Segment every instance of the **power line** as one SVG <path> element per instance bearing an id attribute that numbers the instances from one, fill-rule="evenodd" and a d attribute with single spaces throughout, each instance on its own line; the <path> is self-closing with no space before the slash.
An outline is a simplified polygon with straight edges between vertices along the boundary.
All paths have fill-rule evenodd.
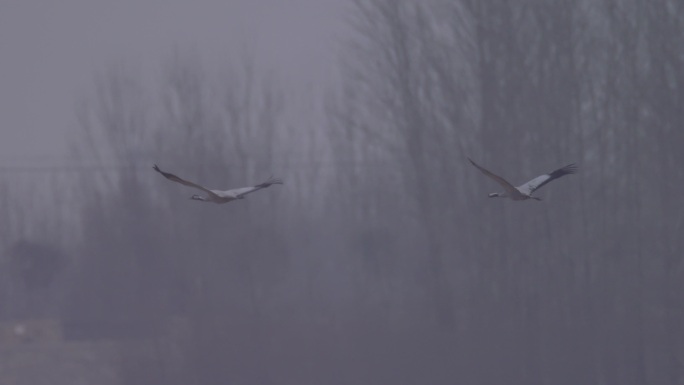
<path id="1" fill-rule="evenodd" d="M 127 170 L 137 172 L 143 170 L 151 169 L 152 165 L 153 164 L 136 165 L 107 164 L 103 165 L 22 165 L 0 166 L 0 173 L 76 173 L 91 172 L 89 173 Z M 396 165 L 395 161 L 367 161 L 357 160 L 333 161 L 307 161 L 293 162 L 253 163 L 247 164 L 249 167 L 272 168 L 281 168 L 285 167 L 292 168 L 296 167 L 300 168 L 304 167 L 309 168 L 323 167 L 328 168 L 348 168 L 361 166 L 368 167 L 383 167 Z M 231 167 L 241 167 L 246 165 L 240 164 L 223 163 L 219 165 L 210 165 L 170 164 L 169 167 L 184 168 L 199 167 L 203 169 L 219 169 L 224 170 Z"/>

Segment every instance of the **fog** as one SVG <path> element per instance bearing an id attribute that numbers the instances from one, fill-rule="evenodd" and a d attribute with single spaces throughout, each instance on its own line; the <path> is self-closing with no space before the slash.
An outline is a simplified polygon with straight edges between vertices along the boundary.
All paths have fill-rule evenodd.
<path id="1" fill-rule="evenodd" d="M 4 384 L 165 384 L 684 384 L 684 207 L 681 203 L 684 156 L 684 6 L 675 0 L 587 0 L 568 2 L 453 0 L 361 0 L 348 2 L 339 15 L 347 30 L 336 39 L 337 69 L 316 84 L 303 86 L 281 76 L 247 48 L 214 63 L 205 63 L 202 48 L 181 46 L 161 55 L 153 75 L 118 62 L 96 71 L 91 86 L 74 100 L 77 131 L 69 138 L 71 166 L 34 174 L 31 168 L 0 168 L 0 321 L 0 381 Z M 580 172 L 551 182 L 536 193 L 543 201 L 487 198 L 501 187 L 467 163 L 467 156 L 516 185 L 573 162 Z M 153 165 L 210 188 L 225 189 L 259 184 L 271 175 L 286 181 L 222 206 L 187 199 L 198 191 L 164 179 L 151 169 Z"/>

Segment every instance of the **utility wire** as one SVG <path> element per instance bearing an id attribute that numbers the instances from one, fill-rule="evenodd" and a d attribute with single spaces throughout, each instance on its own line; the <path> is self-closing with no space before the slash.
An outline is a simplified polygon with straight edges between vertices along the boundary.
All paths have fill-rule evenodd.
<path id="1" fill-rule="evenodd" d="M 55 173 L 59 172 L 64 173 L 74 172 L 78 173 L 87 172 L 102 172 L 124 170 L 138 171 L 152 168 L 153 163 L 128 165 L 120 164 L 87 165 L 85 164 L 61 165 L 16 165 L 4 166 L 0 165 L 0 172 L 5 173 Z M 349 168 L 357 166 L 372 167 L 387 167 L 397 164 L 392 160 L 382 161 L 344 160 L 343 161 L 327 160 L 325 161 L 301 161 L 279 162 L 278 161 L 266 163 L 261 162 L 249 163 L 249 166 L 254 166 L 266 168 L 273 167 L 295 167 L 299 168 L 310 167 L 343 168 Z M 224 169 L 237 166 L 236 164 L 224 163 L 212 165 L 170 163 L 162 166 L 166 168 L 181 168 L 200 167 L 206 169 Z"/>

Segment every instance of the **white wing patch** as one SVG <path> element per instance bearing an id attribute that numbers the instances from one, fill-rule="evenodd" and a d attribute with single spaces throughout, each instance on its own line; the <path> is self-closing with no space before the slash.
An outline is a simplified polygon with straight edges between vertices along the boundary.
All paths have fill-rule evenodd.
<path id="1" fill-rule="evenodd" d="M 258 188 L 252 187 L 245 187 L 243 188 L 238 188 L 225 191 L 221 192 L 224 194 L 231 197 L 236 197 L 236 198 L 242 195 L 253 191 L 258 190 Z"/>
<path id="2" fill-rule="evenodd" d="M 520 192 L 528 196 L 537 189 L 540 185 L 552 177 L 547 174 L 539 176 L 516 188 L 520 191 Z"/>

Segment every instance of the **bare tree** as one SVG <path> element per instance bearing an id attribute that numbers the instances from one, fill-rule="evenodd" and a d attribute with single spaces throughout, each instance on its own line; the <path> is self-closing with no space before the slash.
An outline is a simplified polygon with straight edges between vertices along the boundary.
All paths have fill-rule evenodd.
<path id="1" fill-rule="evenodd" d="M 404 217 L 400 226 L 387 225 L 401 218 L 395 207 L 414 214 L 424 235 L 433 286 L 428 295 L 458 314 L 462 349 L 470 349 L 476 362 L 496 358 L 500 371 L 469 371 L 472 381 L 537 383 L 553 377 L 555 383 L 587 383 L 601 378 L 620 383 L 673 382 L 682 369 L 674 338 L 659 344 L 664 329 L 652 327 L 657 309 L 682 307 L 668 292 L 680 283 L 681 265 L 669 257 L 681 242 L 669 238 L 681 224 L 670 189 L 680 186 L 666 175 L 679 175 L 670 166 L 681 151 L 664 149 L 681 142 L 678 133 L 668 133 L 682 111 L 674 107 L 681 98 L 681 7 L 667 0 L 650 7 L 644 1 L 556 3 L 491 1 L 427 2 L 358 1 L 353 21 L 356 33 L 347 56 L 350 63 L 336 123 L 347 130 L 333 139 L 342 145 L 338 158 L 351 153 L 361 162 L 379 158 L 396 167 L 374 169 L 359 167 L 349 176 L 360 196 L 367 196 L 360 218 L 377 228 L 381 222 L 400 234 L 410 226 Z M 547 190 L 549 201 L 542 205 L 511 205 L 478 201 L 472 186 L 485 185 L 461 171 L 464 155 L 475 154 L 503 174 L 524 177 L 572 160 L 581 164 L 581 174 Z M 669 334 L 680 335 L 678 311 L 662 315 Z M 385 185 L 389 183 L 407 199 L 388 197 Z M 567 376 L 569 361 L 558 357 L 571 357 L 572 364 L 585 369 Z M 452 22 L 439 25 L 439 16 L 448 14 Z M 464 110 L 444 108 L 451 105 L 468 106 Z"/>
<path id="2" fill-rule="evenodd" d="M 133 383 L 140 378 L 154 378 L 160 383 L 204 376 L 215 379 L 227 374 L 225 363 L 207 364 L 206 356 L 224 354 L 232 343 L 204 329 L 208 322 L 220 322 L 235 311 L 245 312 L 258 328 L 258 315 L 271 287 L 285 267 L 279 257 L 286 253 L 278 239 L 280 235 L 265 224 L 279 219 L 272 214 L 276 200 L 263 193 L 262 199 L 247 200 L 227 210 L 186 200 L 191 192 L 158 178 L 151 168 L 153 162 L 172 167 L 181 175 L 192 175 L 196 181 L 212 180 L 220 187 L 219 183 L 254 183 L 274 171 L 277 134 L 283 127 L 278 118 L 283 108 L 277 90 L 252 73 L 249 66 L 230 71 L 213 86 L 201 67 L 188 56 L 175 55 L 164 69 L 160 87 L 145 84 L 139 76 L 120 68 L 110 72 L 98 82 L 96 102 L 82 111 L 83 137 L 82 148 L 83 160 L 97 160 L 104 177 L 96 183 L 90 174 L 82 177 L 82 189 L 87 197 L 82 214 L 84 233 L 80 271 L 71 291 L 71 302 L 65 314 L 73 338 L 105 338 L 152 339 L 158 346 L 170 343 L 183 349 L 183 361 L 172 364 L 165 349 L 147 349 L 148 359 L 155 363 L 145 375 L 129 364 Z M 173 340 L 163 330 L 171 316 L 190 321 L 193 339 Z M 155 103 L 157 91 L 163 103 Z M 172 376 L 181 367 L 186 371 Z"/>
<path id="3" fill-rule="evenodd" d="M 581 383 L 677 383 L 682 375 L 682 239 L 684 212 L 680 206 L 682 143 L 682 7 L 674 0 L 552 2 L 360 0 L 353 4 L 340 84 L 323 108 L 315 102 L 294 107 L 292 94 L 248 60 L 218 75 L 207 72 L 194 55 L 173 54 L 155 77 L 116 67 L 101 76 L 79 115 L 83 129 L 74 148 L 85 165 L 78 172 L 79 231 L 73 280 L 64 314 L 67 338 L 121 339 L 121 376 L 126 383 L 434 383 L 576 384 Z M 284 188 L 223 207 L 188 201 L 191 192 L 154 174 L 152 163 L 211 186 L 253 183 L 273 173 L 286 179 Z M 574 161 L 581 172 L 542 189 L 543 202 L 508 202 L 486 198 L 492 184 L 464 161 L 468 155 L 516 182 Z M 63 222 L 57 217 L 34 226 L 28 211 L 2 190 L 4 245 L 32 231 L 48 235 Z M 3 278 L 2 297 L 14 300 Z M 23 199 L 40 201 L 38 192 L 31 191 Z"/>

